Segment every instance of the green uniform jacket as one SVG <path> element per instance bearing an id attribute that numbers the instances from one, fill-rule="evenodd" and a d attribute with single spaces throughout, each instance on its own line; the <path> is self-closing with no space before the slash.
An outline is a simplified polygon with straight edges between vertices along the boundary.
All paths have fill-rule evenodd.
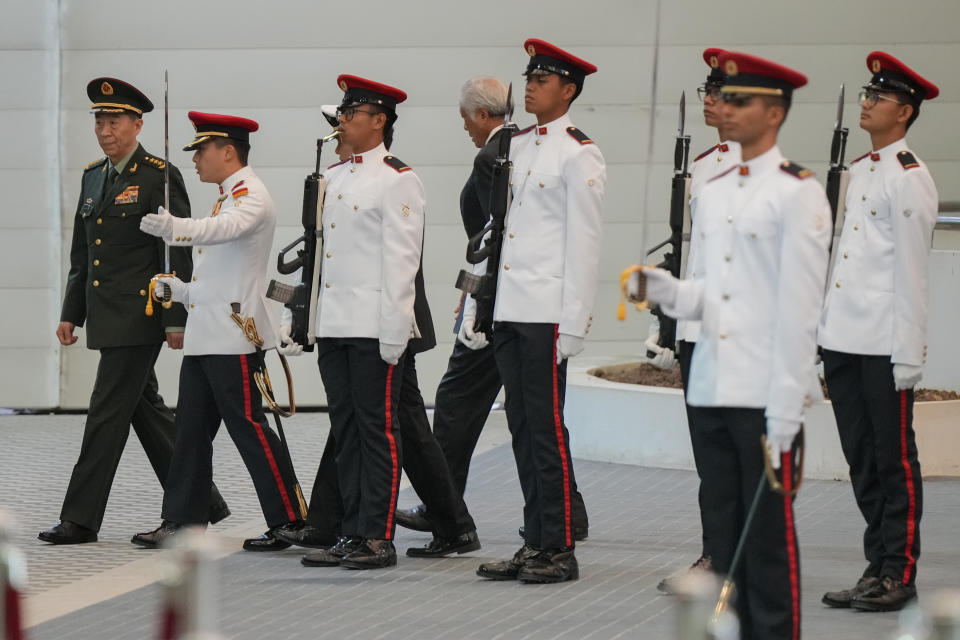
<path id="1" fill-rule="evenodd" d="M 154 302 L 154 316 L 145 315 L 149 281 L 155 275 L 164 271 L 164 244 L 162 239 L 141 232 L 139 226 L 142 215 L 155 212 L 164 202 L 164 161 L 150 155 L 139 145 L 109 192 L 104 194 L 104 185 L 110 165 L 106 158 L 90 164 L 83 173 L 81 193 L 75 217 L 70 266 L 60 320 L 83 326 L 86 321 L 87 348 L 92 349 L 150 344 L 164 341 L 166 327 L 185 327 L 187 312 L 180 303 L 174 304 L 169 310 Z M 173 215 L 190 217 L 190 205 L 181 173 L 171 164 L 170 169 L 170 208 Z M 190 247 L 171 247 L 170 252 L 171 268 L 183 281 L 189 281 L 192 271 Z"/>

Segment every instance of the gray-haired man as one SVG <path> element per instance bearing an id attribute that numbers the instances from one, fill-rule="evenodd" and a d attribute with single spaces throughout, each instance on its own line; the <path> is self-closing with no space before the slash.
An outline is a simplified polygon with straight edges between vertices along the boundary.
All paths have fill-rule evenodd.
<path id="1" fill-rule="evenodd" d="M 457 491 L 464 493 L 471 458 L 490 410 L 500 391 L 502 384 L 491 346 L 473 349 L 467 345 L 479 339 L 469 327 L 461 326 L 463 301 L 462 295 L 453 332 L 458 335 L 445 373 L 437 389 L 433 427 L 434 434 L 442 449 Z M 490 219 L 490 203 L 494 162 L 499 145 L 499 136 L 508 134 L 503 128 L 507 104 L 507 87 L 494 77 L 474 76 L 462 86 L 459 104 L 464 129 L 479 151 L 474 160 L 473 169 L 461 192 L 460 203 L 462 221 L 468 238 L 481 232 Z M 422 504 L 411 510 L 397 510 L 397 524 L 417 530 L 430 530 L 429 514 Z M 575 537 L 581 541 L 587 537 L 587 517 L 581 494 L 573 487 L 573 516 Z"/>

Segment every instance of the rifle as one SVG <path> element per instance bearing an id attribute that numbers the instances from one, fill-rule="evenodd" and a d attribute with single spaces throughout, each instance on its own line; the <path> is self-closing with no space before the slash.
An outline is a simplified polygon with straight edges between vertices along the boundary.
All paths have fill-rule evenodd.
<path id="1" fill-rule="evenodd" d="M 678 279 L 681 275 L 683 235 L 685 231 L 689 232 L 689 194 L 691 177 L 688 171 L 689 153 L 691 137 L 685 134 L 685 92 L 682 92 L 679 104 L 679 119 L 674 154 L 674 171 L 671 184 L 670 217 L 669 215 L 670 236 L 646 252 L 644 258 L 666 246 L 670 246 L 663 259 L 656 267 L 665 269 Z M 676 351 L 676 320 L 668 316 L 657 307 L 652 307 L 651 311 L 658 320 L 660 328 L 657 345 Z M 627 280 L 634 273 L 641 270 L 640 266 L 626 268 L 621 275 L 622 288 L 625 293 Z M 626 315 L 625 307 L 626 293 L 618 309 L 618 318 L 624 320 Z M 637 305 L 638 310 L 646 309 L 645 302 Z M 655 357 L 655 353 L 648 351 L 646 356 Z"/>
<path id="2" fill-rule="evenodd" d="M 826 183 L 826 193 L 831 208 L 833 225 L 833 231 L 830 242 L 831 250 L 834 238 L 842 230 L 845 207 L 845 196 L 850 174 L 844 164 L 845 151 L 848 133 L 848 128 L 843 127 L 844 85 L 841 84 L 837 110 L 837 114 L 832 139 L 830 154 L 830 163 Z"/>
<path id="3" fill-rule="evenodd" d="M 303 235 L 279 251 L 277 262 L 277 272 L 286 275 L 300 270 L 300 281 L 294 286 L 273 280 L 269 283 L 266 296 L 281 303 L 292 312 L 291 337 L 295 343 L 302 345 L 305 351 L 312 351 L 316 338 L 316 311 L 321 270 L 317 257 L 321 255 L 323 239 L 322 215 L 326 182 L 321 170 L 321 156 L 323 144 L 339 136 L 341 131 L 334 132 L 317 140 L 316 170 L 305 178 L 302 214 Z M 302 242 L 302 247 L 297 250 L 297 257 L 289 262 L 285 261 L 286 255 Z"/>
<path id="4" fill-rule="evenodd" d="M 455 287 L 472 295 L 477 306 L 473 330 L 492 335 L 493 319 L 505 222 L 511 199 L 510 182 L 512 163 L 509 158 L 513 133 L 519 128 L 511 120 L 513 112 L 512 82 L 508 91 L 504 130 L 500 135 L 498 153 L 493 164 L 493 175 L 490 202 L 491 219 L 481 231 L 469 239 L 465 258 L 469 264 L 475 265 L 487 260 L 484 275 L 478 275 L 466 270 L 460 270 Z"/>

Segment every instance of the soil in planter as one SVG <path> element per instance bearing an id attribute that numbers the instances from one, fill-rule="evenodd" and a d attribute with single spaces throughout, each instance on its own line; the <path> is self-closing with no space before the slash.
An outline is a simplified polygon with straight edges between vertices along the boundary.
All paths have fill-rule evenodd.
<path id="1" fill-rule="evenodd" d="M 679 366 L 669 371 L 664 371 L 646 363 L 636 362 L 626 363 L 599 367 L 588 370 L 587 374 L 611 381 L 632 384 L 670 388 L 682 388 Z M 919 388 L 915 393 L 915 401 L 920 402 L 953 400 L 960 400 L 960 393 L 948 390 Z M 824 397 L 829 398 L 826 387 L 821 378 Z"/>

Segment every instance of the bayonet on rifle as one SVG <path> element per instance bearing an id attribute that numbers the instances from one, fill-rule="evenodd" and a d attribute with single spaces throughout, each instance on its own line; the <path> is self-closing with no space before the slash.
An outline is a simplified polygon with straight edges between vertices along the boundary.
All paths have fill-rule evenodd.
<path id="1" fill-rule="evenodd" d="M 849 174 L 844 164 L 845 151 L 848 133 L 848 129 L 843 126 L 843 115 L 845 86 L 841 84 L 834 129 L 831 143 L 830 160 L 826 184 L 826 191 L 831 210 L 833 221 L 833 233 L 831 237 L 831 249 L 835 235 L 839 235 L 842 228 L 845 209 L 845 195 L 849 178 Z"/>

